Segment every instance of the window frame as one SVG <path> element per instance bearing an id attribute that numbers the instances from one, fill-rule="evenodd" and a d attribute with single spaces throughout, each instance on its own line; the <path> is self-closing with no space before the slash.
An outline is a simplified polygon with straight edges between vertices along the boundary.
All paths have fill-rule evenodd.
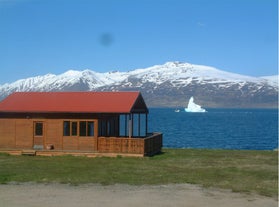
<path id="1" fill-rule="evenodd" d="M 95 137 L 95 124 L 96 120 L 63 120 L 63 132 L 62 130 L 63 137 L 86 137 L 90 138 Z M 69 130 L 68 133 L 65 133 L 65 123 L 68 123 Z M 81 131 L 82 130 L 84 131 Z"/>
<path id="2" fill-rule="evenodd" d="M 70 136 L 74 136 L 74 137 L 78 136 L 78 132 L 79 130 L 78 125 L 78 121 L 71 121 L 70 124 Z M 75 130 L 75 134 L 73 134 L 74 130 L 73 129 L 73 124 L 76 123 Z"/>
<path id="3" fill-rule="evenodd" d="M 80 137 L 86 137 L 87 133 L 87 122 L 85 121 L 79 121 L 79 133 L 78 133 Z"/>
<path id="4" fill-rule="evenodd" d="M 35 121 L 34 124 L 34 130 L 33 134 L 34 132 L 34 137 L 43 137 L 44 135 L 44 123 L 41 121 Z M 40 129 L 36 128 L 40 125 L 41 126 Z M 37 134 L 38 130 L 42 132 L 38 134 L 38 132 Z"/>
<path id="5" fill-rule="evenodd" d="M 86 121 L 86 136 L 89 137 L 94 137 L 94 132 L 95 126 L 94 121 Z"/>
<path id="6" fill-rule="evenodd" d="M 63 121 L 63 136 L 68 136 L 66 137 L 71 136 L 71 121 Z"/>

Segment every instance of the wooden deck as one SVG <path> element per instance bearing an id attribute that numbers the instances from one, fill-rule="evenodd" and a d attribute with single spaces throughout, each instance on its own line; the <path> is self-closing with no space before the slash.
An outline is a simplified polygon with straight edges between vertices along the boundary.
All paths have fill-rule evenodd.
<path id="1" fill-rule="evenodd" d="M 98 140 L 98 152 L 105 153 L 120 153 L 135 154 L 139 154 L 145 156 L 151 156 L 160 152 L 162 147 L 162 134 L 160 133 L 152 133 L 151 135 L 145 138 L 135 138 L 113 137 L 99 137 Z"/>

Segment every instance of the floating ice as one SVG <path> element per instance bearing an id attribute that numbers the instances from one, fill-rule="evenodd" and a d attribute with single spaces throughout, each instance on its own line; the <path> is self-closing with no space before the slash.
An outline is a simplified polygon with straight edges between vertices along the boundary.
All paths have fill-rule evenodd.
<path id="1" fill-rule="evenodd" d="M 201 107 L 201 106 L 194 103 L 194 99 L 195 98 L 191 97 L 188 103 L 188 105 L 186 109 L 185 107 L 185 112 L 206 112 L 206 110 L 202 108 Z"/>

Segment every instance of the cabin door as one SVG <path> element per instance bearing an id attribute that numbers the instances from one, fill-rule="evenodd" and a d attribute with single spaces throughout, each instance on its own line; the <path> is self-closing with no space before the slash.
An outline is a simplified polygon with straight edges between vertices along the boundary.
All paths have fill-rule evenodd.
<path id="1" fill-rule="evenodd" d="M 41 150 L 44 149 L 44 137 L 45 129 L 44 131 L 45 126 L 44 128 L 45 123 L 41 121 L 35 121 L 33 125 L 33 139 L 34 145 L 33 143 L 33 148 L 37 150 Z"/>

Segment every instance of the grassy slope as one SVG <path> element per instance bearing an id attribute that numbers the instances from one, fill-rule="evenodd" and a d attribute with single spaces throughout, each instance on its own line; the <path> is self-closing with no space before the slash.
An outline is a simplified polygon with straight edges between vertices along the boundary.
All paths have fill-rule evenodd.
<path id="1" fill-rule="evenodd" d="M 0 183 L 17 182 L 55 182 L 76 184 L 87 183 L 93 183 L 110 184 L 121 183 L 137 185 L 152 184 L 185 183 L 199 184 L 208 187 L 214 187 L 230 189 L 237 192 L 254 192 L 268 196 L 276 197 L 278 193 L 278 159 L 277 152 L 269 151 L 245 151 L 223 150 L 196 150 L 164 149 L 163 153 L 154 157 L 138 158 L 108 158 L 104 157 L 98 158 L 74 157 L 70 156 L 56 157 L 49 157 L 11 156 L 0 154 Z"/>

